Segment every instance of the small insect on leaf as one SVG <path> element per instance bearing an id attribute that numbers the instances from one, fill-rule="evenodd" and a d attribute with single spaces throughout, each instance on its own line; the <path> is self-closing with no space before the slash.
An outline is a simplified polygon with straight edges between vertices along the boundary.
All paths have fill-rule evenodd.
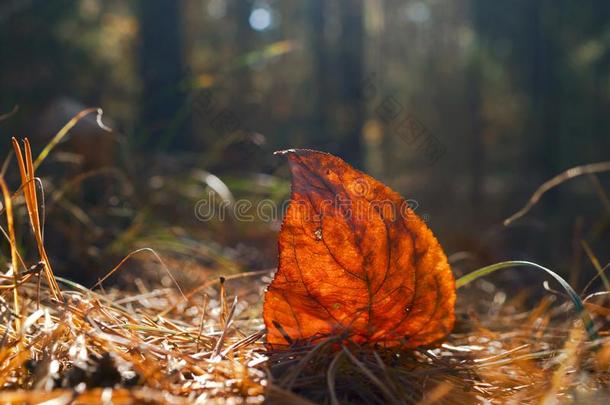
<path id="1" fill-rule="evenodd" d="M 357 343 L 393 347 L 412 348 L 430 344 L 444 338 L 454 326 L 455 281 L 442 248 L 427 226 L 401 196 L 380 182 L 352 167 L 337 157 L 317 151 L 297 149 L 278 152 L 288 158 L 292 176 L 292 196 L 279 236 L 279 268 L 265 295 L 264 319 L 267 330 L 267 344 L 273 347 L 320 341 L 340 336 Z"/>

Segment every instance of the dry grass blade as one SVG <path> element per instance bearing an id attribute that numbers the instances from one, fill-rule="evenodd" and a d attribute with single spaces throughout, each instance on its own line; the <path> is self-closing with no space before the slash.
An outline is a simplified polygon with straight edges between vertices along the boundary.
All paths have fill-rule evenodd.
<path id="1" fill-rule="evenodd" d="M 605 274 L 605 272 L 596 256 L 593 252 L 589 245 L 585 240 L 581 240 L 582 246 L 587 256 L 593 265 L 597 272 L 597 276 L 601 278 L 606 291 L 610 291 L 610 283 L 608 279 Z"/>
<path id="2" fill-rule="evenodd" d="M 334 357 L 328 369 L 327 374 L 327 383 L 330 396 L 330 400 L 332 405 L 339 405 L 339 402 L 337 398 L 335 385 L 337 368 L 341 359 L 343 352 L 338 352 Z"/>
<path id="3" fill-rule="evenodd" d="M 112 130 L 102 123 L 101 118 L 104 112 L 99 108 L 89 108 L 79 112 L 69 121 L 68 121 L 45 147 L 39 155 L 33 164 L 33 168 L 37 169 L 40 165 L 53 149 L 69 132 L 79 121 L 89 114 L 94 112 L 97 114 L 96 121 L 99 127 L 106 131 L 110 131 Z"/>
<path id="4" fill-rule="evenodd" d="M 582 175 L 588 174 L 592 174 L 610 171 L 610 162 L 602 162 L 598 163 L 590 164 L 574 167 L 569 169 L 554 177 L 541 185 L 530 198 L 524 207 L 508 218 L 503 221 L 504 225 L 507 226 L 516 220 L 522 217 L 530 211 L 536 204 L 544 194 L 553 188 L 569 180 Z"/>
<path id="5" fill-rule="evenodd" d="M 10 112 L 6 113 L 0 114 L 0 122 L 4 121 L 10 118 L 14 115 L 19 111 L 19 106 L 17 105 L 15 105 Z"/>
<path id="6" fill-rule="evenodd" d="M 111 403 L 117 405 L 140 403 L 165 404 L 172 404 L 179 405 L 192 403 L 191 401 L 172 395 L 160 390 L 144 389 L 121 389 L 99 388 L 79 394 L 73 390 L 56 390 L 52 392 L 47 392 L 42 390 L 22 391 L 13 391 L 3 392 L 1 396 L 4 403 L 11 404 L 36 403 L 50 405 L 70 404 L 77 405 L 82 405 L 100 403 Z"/>
<path id="7" fill-rule="evenodd" d="M 281 386 L 291 389 L 299 375 L 301 374 L 308 363 L 314 359 L 318 355 L 320 350 L 326 346 L 326 342 L 320 342 L 310 349 L 306 354 L 297 364 L 292 366 L 285 374 L 281 380 Z"/>
<path id="8" fill-rule="evenodd" d="M 89 171 L 78 175 L 63 184 L 61 187 L 54 191 L 49 200 L 49 206 L 60 201 L 69 190 L 84 181 L 94 177 L 104 175 L 115 178 L 120 183 L 123 188 L 124 195 L 130 195 L 132 192 L 131 186 L 128 180 L 120 170 L 114 167 L 103 167 L 98 169 Z"/>
<path id="9" fill-rule="evenodd" d="M 288 390 L 283 389 L 274 385 L 270 385 L 267 392 L 269 403 L 281 404 L 302 405 L 315 405 L 316 403 L 299 396 Z"/>
<path id="10" fill-rule="evenodd" d="M 342 346 L 343 353 L 345 353 L 352 363 L 356 365 L 358 369 L 370 379 L 383 393 L 387 400 L 393 403 L 399 403 L 398 399 L 391 393 L 388 387 L 384 384 L 360 361 L 344 346 Z"/>
<path id="11" fill-rule="evenodd" d="M 607 264 L 607 265 L 602 268 L 600 273 L 596 274 L 585 286 L 582 291 L 581 295 L 584 296 L 588 291 L 594 283 L 601 275 L 601 274 L 605 274 L 606 270 L 610 267 L 610 263 Z"/>
<path id="12" fill-rule="evenodd" d="M 216 345 L 210 357 L 212 360 L 218 357 L 222 348 L 222 346 L 225 340 L 228 330 L 231 325 L 232 320 L 236 310 L 238 300 L 235 296 L 233 303 L 229 312 L 225 319 L 221 322 L 222 328 L 222 333 L 220 337 L 217 341 Z"/>
<path id="13" fill-rule="evenodd" d="M 44 246 L 43 239 L 42 230 L 39 213 L 34 169 L 32 159 L 31 147 L 27 138 L 24 141 L 25 150 L 23 154 L 18 141 L 12 137 L 13 146 L 16 154 L 22 182 L 22 186 L 32 230 L 35 238 L 41 261 L 45 262 L 45 274 L 54 298 L 61 301 L 61 296 L 59 287 L 55 279 L 51 265 Z"/>
<path id="14" fill-rule="evenodd" d="M 213 279 L 201 284 L 185 294 L 186 301 L 190 301 L 194 295 L 216 284 L 220 284 L 222 280 L 227 281 L 231 280 L 235 280 L 260 276 L 269 274 L 272 270 L 267 269 L 265 270 L 255 271 L 225 276 Z M 175 304 L 163 310 L 158 316 L 164 316 L 176 309 L 177 304 Z"/>
<path id="15" fill-rule="evenodd" d="M 608 195 L 604 189 L 597 175 L 593 174 L 589 174 L 588 177 L 592 184 L 594 189 L 598 195 L 599 199 L 605 210 L 606 214 L 610 214 L 610 199 Z"/>
<path id="16" fill-rule="evenodd" d="M 559 365 L 552 375 L 550 387 L 544 396 L 542 403 L 552 403 L 557 401 L 558 395 L 566 386 L 570 386 L 570 379 L 579 366 L 579 358 L 582 345 L 585 336 L 581 327 L 574 327 L 571 331 L 569 337 L 564 346 L 562 353 L 556 361 Z"/>
<path id="17" fill-rule="evenodd" d="M 14 310 L 16 315 L 15 320 L 15 330 L 21 330 L 20 320 L 21 308 L 19 301 L 20 300 L 18 288 L 20 275 L 19 274 L 19 270 L 17 249 L 14 224 L 13 212 L 11 196 L 3 176 L 0 174 L 0 187 L 2 192 L 6 214 L 10 249 L 11 253 L 11 264 L 14 282 L 13 296 L 14 298 Z"/>
<path id="18" fill-rule="evenodd" d="M 206 294 L 204 297 L 204 301 L 203 306 L 201 312 L 201 317 L 199 323 L 199 327 L 197 339 L 197 352 L 199 349 L 199 342 L 200 342 L 203 330 L 207 307 L 208 301 L 208 297 Z"/>
<path id="19" fill-rule="evenodd" d="M 148 248 L 141 248 L 131 252 L 127 255 L 112 269 L 103 277 L 94 284 L 91 288 L 92 290 L 101 286 L 101 284 L 121 268 L 123 264 L 133 256 L 139 253 L 143 252 L 147 252 L 153 255 L 156 259 L 161 265 L 163 269 L 168 275 L 176 287 L 183 299 L 188 300 L 184 295 L 180 286 L 171 272 L 165 263 L 159 255 L 154 249 Z"/>
<path id="20" fill-rule="evenodd" d="M 454 387 L 450 382 L 443 382 L 439 384 L 435 388 L 427 393 L 424 397 L 417 405 L 429 405 L 436 404 L 440 402 L 451 392 Z"/>

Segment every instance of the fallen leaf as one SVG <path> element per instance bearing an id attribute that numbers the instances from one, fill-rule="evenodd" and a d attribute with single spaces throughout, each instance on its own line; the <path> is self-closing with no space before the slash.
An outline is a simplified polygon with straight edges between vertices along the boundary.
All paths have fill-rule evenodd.
<path id="1" fill-rule="evenodd" d="M 292 176 L 292 195 L 279 236 L 279 264 L 277 273 L 266 291 L 263 316 L 267 330 L 267 342 L 271 347 L 319 341 L 340 336 L 357 343 L 376 344 L 386 347 L 412 348 L 430 344 L 443 338 L 450 332 L 454 325 L 455 281 L 442 248 L 427 226 L 401 196 L 380 182 L 354 168 L 335 156 L 311 150 L 298 149 L 278 152 L 288 158 Z"/>

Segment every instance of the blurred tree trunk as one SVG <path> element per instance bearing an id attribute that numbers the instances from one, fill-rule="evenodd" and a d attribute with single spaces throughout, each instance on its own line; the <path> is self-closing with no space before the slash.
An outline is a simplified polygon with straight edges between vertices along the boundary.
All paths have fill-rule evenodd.
<path id="1" fill-rule="evenodd" d="M 314 93 L 312 97 L 313 103 L 313 129 L 314 133 L 310 135 L 314 144 L 319 145 L 324 143 L 324 139 L 328 137 L 327 119 L 326 112 L 328 109 L 327 102 L 329 97 L 328 92 L 328 83 L 327 76 L 329 68 L 328 63 L 328 45 L 325 39 L 325 16 L 326 12 L 325 8 L 326 0 L 309 0 L 310 31 L 314 68 L 314 77 L 312 89 Z"/>
<path id="2" fill-rule="evenodd" d="M 470 118 L 469 128 L 470 164 L 470 176 L 472 182 L 470 192 L 470 206 L 474 208 L 473 217 L 474 222 L 480 217 L 477 213 L 480 207 L 485 207 L 483 188 L 485 164 L 485 157 L 486 153 L 484 141 L 483 126 L 481 112 L 482 107 L 480 89 L 480 78 L 481 74 L 478 59 L 476 57 L 466 69 L 466 78 L 467 82 L 466 93 L 467 113 Z"/>
<path id="3" fill-rule="evenodd" d="M 257 106 L 253 96 L 252 67 L 246 63 L 239 70 L 238 74 L 233 77 L 232 93 L 230 103 L 231 109 L 235 114 L 240 123 L 237 129 L 243 129 L 244 122 L 248 121 L 248 118 L 256 114 Z M 242 0 L 233 0 L 230 4 L 230 10 L 234 20 L 235 28 L 233 35 L 236 53 L 232 56 L 236 59 L 243 58 L 248 54 L 256 50 L 258 45 L 255 40 L 255 34 L 250 26 L 249 18 L 252 10 L 252 6 L 250 1 Z"/>
<path id="4" fill-rule="evenodd" d="M 526 148 L 524 155 L 527 159 L 525 166 L 528 170 L 529 175 L 539 183 L 547 180 L 561 171 L 561 164 L 558 160 L 561 155 L 562 141 L 559 127 L 561 108 L 561 85 L 557 71 L 558 55 L 552 29 L 554 24 L 560 24 L 559 18 L 562 8 L 545 1 L 531 3 L 531 18 L 530 22 L 532 31 L 531 64 L 530 88 L 532 110 L 530 118 L 531 126 L 525 130 L 532 133 L 525 137 L 529 141 L 524 144 Z M 538 209 L 542 212 L 552 213 L 557 211 L 560 198 L 561 188 L 552 189 L 538 204 Z"/>
<path id="5" fill-rule="evenodd" d="M 340 0 L 340 17 L 342 32 L 342 37 L 340 41 L 341 47 L 339 51 L 340 86 L 339 95 L 339 101 L 347 114 L 343 133 L 339 146 L 343 156 L 356 166 L 361 168 L 363 159 L 362 140 L 362 130 L 364 123 L 365 106 L 363 97 L 364 73 L 364 52 L 363 48 L 364 40 L 363 0 Z"/>
<path id="6" fill-rule="evenodd" d="M 486 153 L 484 138 L 484 129 L 482 113 L 483 106 L 481 92 L 482 85 L 481 84 L 483 72 L 481 66 L 482 66 L 481 48 L 475 48 L 470 57 L 469 62 L 465 69 L 466 77 L 466 90 L 467 116 L 471 118 L 467 124 L 469 133 L 470 155 L 470 175 L 472 182 L 470 193 L 470 205 L 473 209 L 472 218 L 475 223 L 480 217 L 477 212 L 479 208 L 485 206 L 483 186 L 485 179 Z M 470 14 L 473 28 L 475 32 L 479 32 L 483 31 L 485 22 L 477 11 L 476 6 L 471 5 Z"/>
<path id="7" fill-rule="evenodd" d="M 532 97 L 536 124 L 535 129 L 533 146 L 529 151 L 530 161 L 535 162 L 536 170 L 546 178 L 550 177 L 556 173 L 558 169 L 555 158 L 558 154 L 556 149 L 551 154 L 550 145 L 560 146 L 557 131 L 559 95 L 558 90 L 559 85 L 555 65 L 556 60 L 553 41 L 547 20 L 557 15 L 553 5 L 548 6 L 543 2 L 535 2 L 532 12 L 533 34 L 533 52 L 532 59 L 533 63 L 532 80 Z"/>
<path id="8" fill-rule="evenodd" d="M 311 138 L 314 147 L 339 155 L 352 164 L 362 168 L 363 158 L 362 131 L 365 109 L 363 96 L 364 74 L 364 41 L 363 4 L 362 0 L 339 0 L 330 7 L 331 4 L 322 0 L 312 0 L 309 5 L 314 65 L 313 77 L 314 91 L 313 125 L 317 132 Z M 326 35 L 328 19 L 325 17 L 332 12 L 337 13 L 336 19 L 339 23 L 340 31 Z"/>
<path id="9" fill-rule="evenodd" d="M 138 0 L 138 9 L 140 24 L 140 68 L 142 80 L 141 125 L 149 139 L 146 143 L 160 147 L 170 146 L 176 148 L 186 148 L 190 142 L 186 124 L 186 117 L 182 116 L 181 110 L 185 101 L 183 83 L 185 76 L 182 51 L 181 16 L 181 2 L 173 0 Z"/>

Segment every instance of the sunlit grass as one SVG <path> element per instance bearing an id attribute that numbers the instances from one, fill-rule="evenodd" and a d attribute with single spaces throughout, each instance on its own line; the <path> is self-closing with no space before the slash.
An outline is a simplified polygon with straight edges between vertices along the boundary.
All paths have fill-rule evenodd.
<path id="1" fill-rule="evenodd" d="M 0 403 L 98 403 L 112 401 L 116 403 L 248 403 L 367 403 L 452 404 L 475 403 L 547 403 L 576 401 L 594 403 L 608 394 L 610 375 L 610 338 L 608 326 L 607 288 L 583 298 L 558 274 L 536 263 L 520 261 L 501 262 L 472 271 L 456 281 L 459 298 L 456 328 L 447 340 L 432 347 L 408 351 L 358 345 L 341 339 L 279 351 L 267 350 L 264 344 L 264 326 L 261 317 L 263 291 L 275 269 L 239 272 L 240 266 L 226 258 L 219 270 L 200 275 L 197 283 L 181 284 L 174 277 L 185 264 L 176 258 L 170 262 L 152 247 L 138 248 L 121 260 L 93 285 L 88 287 L 54 274 L 44 244 L 43 217 L 31 149 L 27 140 L 22 147 L 14 142 L 22 185 L 13 193 L 0 176 L 6 229 L 1 228 L 10 248 L 11 267 L 0 278 Z M 539 304 L 527 307 L 523 295 L 493 284 L 494 272 L 515 267 L 527 267 L 551 276 L 565 291 L 544 290 Z M 106 289 L 108 278 L 123 270 L 125 262 L 138 256 L 145 263 L 159 267 L 172 283 L 136 276 L 132 284 Z M 37 249 L 24 258 L 15 240 L 17 205 L 24 205 Z M 588 254 L 603 281 L 604 270 L 590 248 Z M 26 266 L 41 261 L 42 265 Z"/>

